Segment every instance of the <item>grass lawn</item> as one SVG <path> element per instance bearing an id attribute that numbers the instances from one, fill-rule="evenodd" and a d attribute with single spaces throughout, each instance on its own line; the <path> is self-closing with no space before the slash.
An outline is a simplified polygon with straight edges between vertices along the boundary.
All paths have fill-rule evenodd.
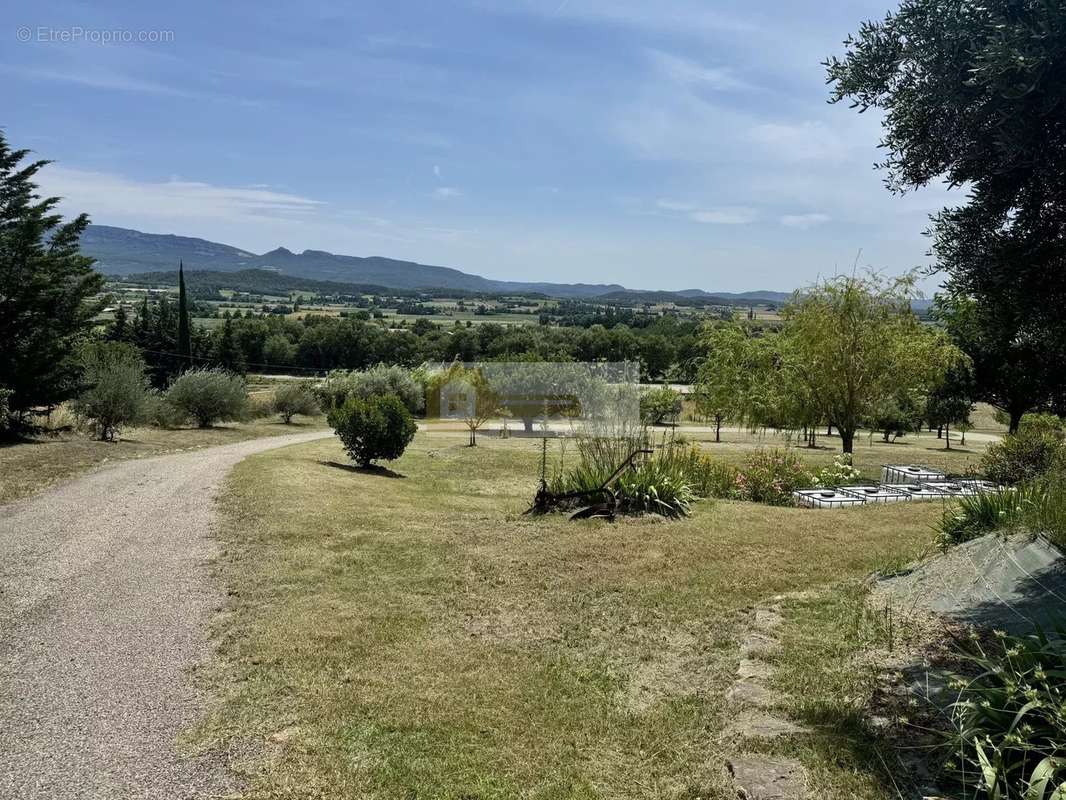
<path id="1" fill-rule="evenodd" d="M 676 523 L 647 518 L 611 523 L 521 516 L 535 489 L 539 449 L 536 439 L 485 439 L 473 450 L 460 432 L 422 431 L 388 475 L 351 470 L 336 440 L 309 443 L 251 457 L 234 469 L 224 494 L 219 573 L 232 599 L 217 623 L 221 662 L 203 678 L 218 701 L 209 717 L 188 738 L 192 749 L 221 747 L 244 755 L 248 798 L 733 798 L 722 764 L 738 745 L 723 731 L 733 711 L 722 697 L 732 681 L 750 606 L 779 593 L 816 587 L 846 587 L 820 592 L 806 617 L 812 634 L 846 637 L 852 626 L 837 624 L 841 602 L 870 570 L 907 559 L 928 546 L 941 505 L 920 503 L 836 510 L 780 508 L 733 502 L 700 502 L 690 518 Z M 885 798 L 877 760 L 865 749 L 849 745 L 854 730 L 827 725 L 816 746 L 785 741 L 774 746 L 802 758 L 813 776 L 812 798 Z M 870 676 L 856 672 L 843 696 L 833 675 L 782 675 L 805 689 L 805 703 L 821 703 L 846 716 Z M 810 669 L 811 653 L 799 653 L 783 665 L 800 672 Z M 816 658 L 823 674 L 837 667 L 824 653 Z"/>
<path id="2" fill-rule="evenodd" d="M 68 433 L 40 437 L 13 444 L 0 445 L 0 505 L 44 490 L 58 482 L 70 478 L 83 471 L 107 462 L 152 456 L 209 446 L 227 444 L 254 438 L 300 432 L 325 424 L 321 418 L 307 419 L 297 417 L 296 424 L 286 425 L 270 418 L 247 423 L 224 424 L 207 429 L 189 428 L 166 430 L 155 428 L 128 428 L 121 431 L 120 439 L 112 443 L 98 441 L 87 435 Z"/>

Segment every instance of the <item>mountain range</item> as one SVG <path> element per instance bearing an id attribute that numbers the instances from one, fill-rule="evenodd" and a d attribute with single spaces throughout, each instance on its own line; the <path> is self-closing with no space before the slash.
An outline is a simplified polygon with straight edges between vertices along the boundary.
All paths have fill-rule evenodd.
<path id="1" fill-rule="evenodd" d="M 81 237 L 81 252 L 96 259 L 96 269 L 103 273 L 117 276 L 174 270 L 181 261 L 187 270 L 207 270 L 221 272 L 236 272 L 250 269 L 271 270 L 300 278 L 372 285 L 397 289 L 440 289 L 487 293 L 537 293 L 560 298 L 618 298 L 630 295 L 680 296 L 692 299 L 711 298 L 735 304 L 754 302 L 781 303 L 789 297 L 789 293 L 770 291 L 735 293 L 690 289 L 677 292 L 651 292 L 629 289 L 618 284 L 573 284 L 496 280 L 446 267 L 429 265 L 377 256 L 364 257 L 340 255 L 318 250 L 295 253 L 283 247 L 261 254 L 256 254 L 228 245 L 192 237 L 150 233 L 104 225 L 90 225 Z"/>

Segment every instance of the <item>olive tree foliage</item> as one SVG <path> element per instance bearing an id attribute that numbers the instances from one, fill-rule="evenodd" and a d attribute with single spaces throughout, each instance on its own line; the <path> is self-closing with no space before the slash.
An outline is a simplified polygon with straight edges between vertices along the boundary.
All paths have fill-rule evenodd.
<path id="1" fill-rule="evenodd" d="M 389 395 L 398 397 L 412 414 L 422 413 L 425 406 L 425 391 L 420 372 L 395 365 L 379 365 L 366 370 L 334 370 L 314 386 L 314 394 L 320 406 L 325 409 L 341 405 L 350 396 L 365 399 Z"/>
<path id="2" fill-rule="evenodd" d="M 103 285 L 103 276 L 92 270 L 93 260 L 79 253 L 79 237 L 90 222 L 85 214 L 65 223 L 56 211 L 58 197 L 40 198 L 34 176 L 48 161 L 25 162 L 28 150 L 12 150 L 0 131 L 0 390 L 5 391 L 8 415 L 16 428 L 33 407 L 53 406 L 74 396 L 79 384 L 75 350 L 87 335 L 102 304 L 93 300 Z"/>
<path id="3" fill-rule="evenodd" d="M 271 403 L 272 410 L 281 417 L 284 423 L 289 424 L 295 415 L 312 416 L 320 411 L 312 387 L 306 382 L 297 380 L 283 383 L 275 389 Z"/>
<path id="4" fill-rule="evenodd" d="M 417 426 L 409 410 L 399 398 L 393 395 L 369 397 L 365 400 L 356 396 L 350 396 L 340 405 L 330 409 L 326 419 L 341 441 L 348 455 L 361 466 L 368 467 L 377 459 L 393 460 L 400 457 L 414 436 Z"/>
<path id="5" fill-rule="evenodd" d="M 145 362 L 138 349 L 126 343 L 100 341 L 87 343 L 80 348 L 77 357 L 84 387 L 73 403 L 75 413 L 90 424 L 100 441 L 113 441 L 121 425 L 137 421 L 144 413 L 148 400 L 148 381 Z"/>
<path id="6" fill-rule="evenodd" d="M 875 275 L 860 277 L 837 277 L 798 294 L 782 311 L 786 322 L 781 337 L 782 361 L 781 370 L 786 376 L 784 382 L 800 386 L 813 405 L 812 412 L 839 430 L 843 452 L 852 454 L 855 432 L 865 423 L 874 418 L 893 399 L 906 392 L 925 397 L 942 379 L 947 370 L 965 358 L 941 331 L 922 325 L 909 307 L 913 292 L 913 275 L 886 281 Z"/>
<path id="7" fill-rule="evenodd" d="M 242 377 L 219 368 L 190 369 L 181 374 L 170 386 L 165 395 L 166 402 L 185 415 L 194 419 L 200 428 L 207 428 L 217 422 L 241 419 L 247 407 L 247 396 L 246 385 Z"/>
<path id="8" fill-rule="evenodd" d="M 936 266 L 949 276 L 943 311 L 961 313 L 963 334 L 956 340 L 974 363 L 977 396 L 1008 412 L 1013 431 L 1025 410 L 1062 404 L 1066 394 L 1066 371 L 1046 366 L 1062 364 L 1066 351 L 1066 237 L 1066 3 L 1041 0 L 904 0 L 897 11 L 876 22 L 867 22 L 845 42 L 846 54 L 826 62 L 833 101 L 847 101 L 862 111 L 873 109 L 883 113 L 883 164 L 887 186 L 897 193 L 941 181 L 966 189 L 956 205 L 933 215 L 931 229 Z"/>

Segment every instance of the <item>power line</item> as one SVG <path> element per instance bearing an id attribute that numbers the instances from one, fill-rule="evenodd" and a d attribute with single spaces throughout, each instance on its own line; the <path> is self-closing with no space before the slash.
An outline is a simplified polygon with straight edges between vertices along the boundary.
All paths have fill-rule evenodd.
<path id="1" fill-rule="evenodd" d="M 247 366 L 286 370 L 296 370 L 302 372 L 310 372 L 316 375 L 329 371 L 324 369 L 261 363 L 253 362 L 245 362 Z M 144 348 L 140 348 L 143 353 L 147 353 L 155 355 L 166 356 L 181 359 L 188 359 L 206 362 L 213 362 L 216 360 L 207 356 L 191 355 L 184 355 L 176 352 L 162 351 Z"/>

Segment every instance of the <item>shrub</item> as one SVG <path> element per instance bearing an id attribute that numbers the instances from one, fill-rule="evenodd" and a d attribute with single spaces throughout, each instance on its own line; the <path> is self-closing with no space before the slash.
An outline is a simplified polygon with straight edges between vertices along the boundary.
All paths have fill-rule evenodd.
<path id="1" fill-rule="evenodd" d="M 538 511 L 565 511 L 605 502 L 621 514 L 653 513 L 673 518 L 687 515 L 692 502 L 701 495 L 703 472 L 712 461 L 697 448 L 672 441 L 646 460 L 633 462 L 605 489 L 599 490 L 631 455 L 648 447 L 644 429 L 620 423 L 609 436 L 582 435 L 577 440 L 580 462 L 575 468 L 558 471 L 547 480 L 547 489 L 554 495 L 582 492 L 589 494 L 556 502 L 549 507 L 536 506 Z"/>
<path id="2" fill-rule="evenodd" d="M 1040 477 L 1002 492 L 985 493 L 963 498 L 945 511 L 938 527 L 939 544 L 945 547 L 972 539 L 989 532 L 1023 530 L 1043 534 L 1061 547 L 1066 548 L 1066 467 L 1060 465 Z"/>
<path id="3" fill-rule="evenodd" d="M 768 451 L 762 450 L 752 454 L 744 468 L 738 472 L 736 479 L 736 496 L 740 499 L 776 505 L 791 505 L 793 502 L 792 491 L 813 486 L 815 478 L 806 468 L 802 460 L 789 451 L 774 450 Z"/>
<path id="4" fill-rule="evenodd" d="M 279 386 L 274 392 L 272 404 L 273 411 L 281 416 L 282 420 L 287 424 L 291 422 L 292 417 L 296 415 L 311 416 L 318 412 L 318 407 L 311 387 L 307 383 L 294 381 Z"/>
<path id="5" fill-rule="evenodd" d="M 113 441 L 120 426 L 138 419 L 142 414 L 147 398 L 146 364 L 138 351 L 131 345 L 119 342 L 92 342 L 83 346 L 78 353 L 77 358 L 86 387 L 72 404 L 79 418 L 88 422 L 97 437 L 103 441 Z"/>
<path id="6" fill-rule="evenodd" d="M 240 419 L 245 412 L 247 405 L 246 385 L 242 377 L 220 369 L 194 369 L 183 373 L 172 383 L 166 394 L 167 402 L 186 415 L 196 421 L 199 427 L 206 428 L 216 422 Z"/>
<path id="7" fill-rule="evenodd" d="M 1047 428 L 1042 423 L 1029 426 L 989 447 L 982 458 L 981 466 L 987 478 L 993 482 L 1011 485 L 1034 479 L 1047 472 L 1063 457 L 1063 434 L 1061 429 Z"/>
<path id="8" fill-rule="evenodd" d="M 1054 800 L 1066 796 L 1066 691 L 1062 680 L 1066 672 L 1066 637 L 1050 638 L 1042 633 L 1016 637 L 997 632 L 994 642 L 985 648 L 975 636 L 961 653 L 978 677 L 955 680 L 958 698 L 952 707 L 953 732 L 950 741 L 954 759 L 948 764 L 965 790 L 965 796 L 1025 800 Z"/>
<path id="9" fill-rule="evenodd" d="M 833 464 L 824 467 L 815 475 L 814 484 L 820 486 L 833 487 L 857 483 L 861 478 L 862 474 L 860 470 L 853 466 L 851 454 L 841 454 L 834 458 Z"/>
<path id="10" fill-rule="evenodd" d="M 655 457 L 623 473 L 611 488 L 617 509 L 621 513 L 636 514 L 653 513 L 670 518 L 686 516 L 696 495 L 685 473 L 667 458 Z"/>
<path id="11" fill-rule="evenodd" d="M 248 395 L 244 410 L 239 419 L 242 421 L 252 421 L 262 419 L 273 416 L 276 413 L 274 405 L 273 392 L 261 393 Z"/>
<path id="12" fill-rule="evenodd" d="M 11 428 L 9 399 L 13 393 L 8 389 L 0 387 L 0 436 L 7 434 Z"/>
<path id="13" fill-rule="evenodd" d="M 1058 435 L 1060 439 L 1066 430 L 1066 424 L 1062 418 L 1055 414 L 1046 413 L 1028 413 L 1023 415 L 1019 422 L 1019 433 L 1029 433 Z"/>
<path id="14" fill-rule="evenodd" d="M 414 436 L 417 427 L 406 405 L 394 394 L 364 399 L 353 396 L 348 398 L 342 405 L 332 408 L 326 420 L 341 440 L 349 456 L 360 465 L 367 467 L 376 459 L 392 460 L 400 457 Z"/>
<path id="15" fill-rule="evenodd" d="M 189 415 L 169 402 L 164 394 L 151 389 L 146 396 L 139 422 L 163 429 L 176 429 L 188 423 Z"/>
<path id="16" fill-rule="evenodd" d="M 682 397 L 680 393 L 667 386 L 646 390 L 640 397 L 640 411 L 641 419 L 645 424 L 656 425 L 662 424 L 667 421 L 675 422 L 680 415 L 682 408 Z"/>
<path id="17" fill-rule="evenodd" d="M 982 492 L 972 496 L 959 498 L 957 502 L 945 510 L 938 525 L 938 540 L 942 547 L 959 544 L 993 531 L 1006 531 L 1016 529 L 1024 524 L 1027 506 L 1039 501 L 1040 491 L 1031 485 L 1000 492 Z"/>
<path id="18" fill-rule="evenodd" d="M 367 400 L 372 397 L 394 396 L 400 399 L 412 414 L 421 413 L 425 406 L 425 390 L 418 377 L 421 373 L 410 371 L 395 365 L 389 366 L 379 365 L 365 371 L 334 370 L 324 379 L 313 386 L 314 397 L 321 408 L 328 409 L 342 405 L 349 396 Z"/>
<path id="19" fill-rule="evenodd" d="M 686 445 L 682 439 L 678 438 L 664 448 L 659 457 L 672 465 L 684 475 L 694 494 L 700 497 L 729 497 L 735 482 L 736 468 L 715 459 L 706 453 L 697 445 Z"/>

